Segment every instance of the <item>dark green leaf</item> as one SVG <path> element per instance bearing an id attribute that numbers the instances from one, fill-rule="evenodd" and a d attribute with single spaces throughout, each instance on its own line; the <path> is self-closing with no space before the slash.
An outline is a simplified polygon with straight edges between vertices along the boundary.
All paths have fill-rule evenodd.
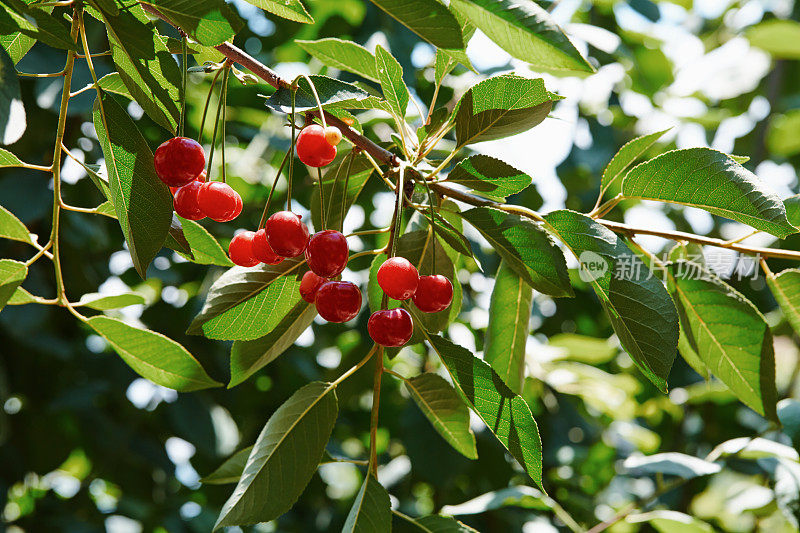
<path id="1" fill-rule="evenodd" d="M 293 344 L 297 339 L 312 323 L 317 314 L 315 305 L 302 301 L 296 304 L 281 322 L 277 324 L 271 332 L 265 336 L 254 340 L 233 342 L 230 355 L 231 379 L 229 388 L 240 384 L 256 372 L 274 360 Z"/>
<path id="2" fill-rule="evenodd" d="M 790 437 L 795 447 L 798 448 L 800 444 L 800 401 L 792 398 L 786 398 L 777 403 L 777 416 L 783 428 L 783 432 Z"/>
<path id="3" fill-rule="evenodd" d="M 521 395 L 524 381 L 526 346 L 533 300 L 533 290 L 505 261 L 501 261 L 496 276 L 489 309 L 489 321 L 485 335 L 484 358 L 511 389 Z"/>
<path id="4" fill-rule="evenodd" d="M 667 390 L 666 380 L 675 357 L 679 333 L 678 318 L 675 306 L 663 285 L 642 262 L 614 233 L 585 215 L 566 210 L 551 212 L 545 218 L 548 225 L 580 261 L 583 279 L 591 283 L 622 345 L 645 376 L 663 392 Z"/>
<path id="5" fill-rule="evenodd" d="M 303 262 L 302 258 L 285 260 L 277 265 L 261 265 L 249 268 L 235 267 L 227 271 L 215 281 L 208 293 L 204 307 L 191 324 L 188 330 L 189 334 L 202 334 L 212 339 L 233 340 L 252 340 L 267 335 L 278 325 L 301 300 L 299 289 L 300 282 L 297 275 L 298 269 Z"/>
<path id="6" fill-rule="evenodd" d="M 743 403 L 770 419 L 776 420 L 775 362 L 772 336 L 768 325 L 758 309 L 746 298 L 701 265 L 684 261 L 677 261 L 670 266 L 668 280 L 681 320 L 681 326 L 689 344 L 713 374 L 729 387 Z"/>
<path id="7" fill-rule="evenodd" d="M 110 345 L 131 368 L 140 375 L 159 385 L 180 391 L 187 392 L 220 386 L 221 384 L 210 378 L 198 361 L 182 346 L 168 337 L 152 331 L 140 329 L 113 318 L 105 316 L 95 316 L 88 319 L 86 323 L 99 335 L 105 338 Z"/>
<path id="8" fill-rule="evenodd" d="M 548 12 L 530 0 L 453 0 L 450 6 L 463 14 L 492 40 L 505 50 L 512 56 L 527 62 L 538 69 L 566 72 L 574 71 L 590 73 L 595 70 L 578 51 L 554 21 Z"/>
<path id="9" fill-rule="evenodd" d="M 523 172 L 518 170 L 501 160 L 485 155 L 475 155 L 460 161 L 447 177 L 447 181 L 461 184 L 487 197 L 498 200 L 504 200 L 509 196 L 525 189 L 531 184 L 532 178 Z"/>
<path id="10" fill-rule="evenodd" d="M 405 381 L 406 387 L 409 391 L 412 398 L 436 429 L 452 447 L 468 458 L 473 459 L 478 458 L 474 435 L 470 427 L 469 409 L 446 380 L 436 374 L 424 373 Z"/>
<path id="11" fill-rule="evenodd" d="M 9 239 L 24 242 L 29 244 L 33 244 L 30 233 L 23 223 L 12 213 L 2 206 L 0 206 L 0 238 Z"/>
<path id="12" fill-rule="evenodd" d="M 310 24 L 314 23 L 313 17 L 308 13 L 300 0 L 245 0 L 249 3 L 278 16 L 292 21 Z"/>
<path id="13" fill-rule="evenodd" d="M 756 176 L 725 154 L 708 148 L 692 148 L 671 151 L 640 164 L 630 170 L 624 178 L 622 187 L 625 197 L 655 200 L 702 208 L 714 214 L 738 221 L 781 238 L 798 231 L 787 220 L 784 205 L 775 193 L 768 190 Z"/>
<path id="14" fill-rule="evenodd" d="M 233 38 L 235 34 L 243 25 L 241 18 L 222 0 L 148 0 L 153 5 L 171 21 L 179 26 L 189 35 L 200 44 L 208 46 L 215 46 Z"/>
<path id="15" fill-rule="evenodd" d="M 350 167 L 349 155 L 345 155 L 326 172 L 323 177 L 324 195 L 326 202 L 326 228 L 342 231 L 342 203 L 345 203 L 345 214 L 355 202 L 366 184 L 373 170 L 372 166 L 366 158 L 357 156 Z M 319 188 L 317 187 L 313 193 L 311 202 L 312 222 L 315 228 L 321 228 L 319 197 Z M 347 191 L 346 200 L 344 193 L 345 181 L 347 181 Z M 349 181 L 346 174 L 349 167 L 350 173 Z"/>
<path id="16" fill-rule="evenodd" d="M 492 208 L 478 207 L 462 213 L 463 218 L 480 231 L 498 253 L 517 274 L 532 288 L 553 296 L 573 296 L 573 291 L 570 285 L 566 263 L 563 253 L 548 234 L 538 225 L 517 215 L 506 213 Z"/>
<path id="17" fill-rule="evenodd" d="M 375 61 L 375 56 L 364 47 L 354 42 L 333 38 L 327 38 L 314 41 L 295 40 L 295 42 L 308 53 L 326 65 L 337 69 L 353 73 L 375 82 L 379 82 Z"/>
<path id="18" fill-rule="evenodd" d="M 388 493 L 373 475 L 368 473 L 364 482 L 348 515 L 342 533 L 368 533 L 387 532 L 391 531 L 391 507 Z"/>
<path id="19" fill-rule="evenodd" d="M 125 110 L 109 94 L 103 94 L 101 111 L 100 100 L 95 100 L 93 114 L 94 124 L 103 152 L 109 175 L 110 199 L 113 203 L 137 272 L 144 278 L 148 266 L 165 242 L 172 219 L 172 197 L 168 188 L 156 175 L 153 162 L 153 155 L 148 144 Z"/>
<path id="20" fill-rule="evenodd" d="M 410 96 L 408 89 L 403 81 L 403 71 L 399 62 L 387 51 L 382 46 L 378 45 L 376 49 L 376 68 L 384 97 L 389 103 L 395 115 L 402 120 L 405 116 Z"/>
<path id="21" fill-rule="evenodd" d="M 229 458 L 213 472 L 205 477 L 200 479 L 201 483 L 208 484 L 229 484 L 238 482 L 244 470 L 245 466 L 253 448 L 252 445 L 237 452 Z"/>
<path id="22" fill-rule="evenodd" d="M 439 48 L 464 49 L 464 43 L 460 24 L 450 11 L 442 4 L 436 0 L 372 0 L 373 3 L 425 40 Z"/>
<path id="23" fill-rule="evenodd" d="M 26 115 L 21 96 L 19 82 L 14 64 L 11 58 L 4 49 L 0 49 L 0 144 L 10 145 L 16 142 L 26 130 Z"/>
<path id="24" fill-rule="evenodd" d="M 458 391 L 485 423 L 492 432 L 538 486 L 544 490 L 542 483 L 542 453 L 541 442 L 537 426 L 525 401 L 511 390 L 486 362 L 476 357 L 466 349 L 438 336 L 425 333 L 426 337 L 449 372 Z"/>
<path id="25" fill-rule="evenodd" d="M 0 259 L 0 310 L 2 310 L 12 297 L 17 289 L 25 279 L 28 271 L 27 266 L 23 263 L 9 259 Z"/>
<path id="26" fill-rule="evenodd" d="M 0 10 L 0 28 L 4 34 L 9 30 L 3 28 L 13 28 L 19 31 L 23 35 L 42 42 L 56 48 L 68 50 L 76 50 L 76 45 L 67 26 L 57 17 L 50 14 L 51 11 L 29 6 L 21 0 L 4 0 Z"/>
<path id="27" fill-rule="evenodd" d="M 601 180 L 601 187 L 604 191 L 621 176 L 629 166 L 633 163 L 662 136 L 670 129 L 638 137 L 628 142 L 621 147 L 605 168 Z"/>
<path id="28" fill-rule="evenodd" d="M 248 458 L 242 475 L 233 493 L 225 504 L 214 527 L 214 531 L 224 526 L 245 525 L 273 520 L 288 510 L 302 493 L 318 466 L 336 420 L 338 409 L 336 396 L 332 383 L 312 382 L 300 389 L 273 413 L 260 434 Z"/>
<path id="29" fill-rule="evenodd" d="M 352 84 L 329 77 L 317 75 L 310 76 L 313 82 L 322 105 L 336 105 L 343 108 L 358 108 L 358 102 L 367 101 L 370 97 L 369 93 Z M 298 82 L 295 104 L 296 111 L 300 112 L 318 108 L 317 103 L 310 86 L 306 78 L 300 78 Z M 287 88 L 279 88 L 265 101 L 266 106 L 285 113 L 290 113 L 292 108 L 291 91 Z"/>
<path id="30" fill-rule="evenodd" d="M 429 515 L 424 517 L 413 519 L 413 523 L 424 533 L 478 533 L 476 530 L 462 523 L 450 516 L 433 515 Z"/>
<path id="31" fill-rule="evenodd" d="M 553 103 L 562 98 L 545 90 L 543 79 L 533 79 L 512 75 L 501 75 L 484 80 L 470 88 L 459 101 L 454 111 L 456 138 L 459 146 L 477 142 L 499 139 L 526 131 L 542 122 L 551 111 Z"/>

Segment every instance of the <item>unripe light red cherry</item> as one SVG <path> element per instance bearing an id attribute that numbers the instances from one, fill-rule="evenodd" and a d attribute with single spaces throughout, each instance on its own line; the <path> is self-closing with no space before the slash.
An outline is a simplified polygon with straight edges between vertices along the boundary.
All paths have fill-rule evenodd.
<path id="1" fill-rule="evenodd" d="M 186 219 L 195 221 L 205 218 L 205 214 L 200 207 L 198 203 L 198 194 L 202 184 L 197 181 L 193 181 L 178 189 L 175 194 L 173 203 L 175 212 L 180 216 Z"/>
<path id="2" fill-rule="evenodd" d="M 156 150 L 154 156 L 154 164 L 156 173 L 163 182 L 170 186 L 182 186 L 192 181 L 203 171 L 206 161 L 202 146 L 195 140 L 183 137 L 176 137 L 163 142 Z"/>
<path id="3" fill-rule="evenodd" d="M 448 278 L 442 275 L 420 276 L 418 286 L 413 298 L 413 302 L 419 310 L 428 313 L 440 312 L 447 308 L 452 302 L 453 292 L 453 288 L 452 284 Z"/>
<path id="4" fill-rule="evenodd" d="M 316 295 L 319 289 L 327 280 L 317 275 L 313 272 L 309 270 L 302 277 L 299 289 L 301 296 L 306 302 L 315 303 Z"/>
<path id="5" fill-rule="evenodd" d="M 417 289 L 419 278 L 418 270 L 407 259 L 400 257 L 392 257 L 382 264 L 378 270 L 377 275 L 377 281 L 382 290 L 390 297 L 397 300 L 406 300 L 412 297 Z"/>
<path id="6" fill-rule="evenodd" d="M 342 138 L 342 134 L 338 127 L 332 126 L 327 126 L 324 130 L 324 135 L 326 140 L 329 144 L 333 146 L 337 146 L 341 142 Z"/>
<path id="7" fill-rule="evenodd" d="M 368 323 L 368 331 L 371 337 L 376 343 L 386 347 L 397 347 L 405 345 L 410 339 L 413 333 L 413 322 L 409 313 L 403 307 L 390 310 L 380 310 L 373 313 L 370 317 Z"/>
<path id="8" fill-rule="evenodd" d="M 219 222 L 226 222 L 234 219 L 242 212 L 242 200 L 239 194 L 228 185 L 222 182 L 212 181 L 202 185 L 198 193 L 198 204 L 201 210 L 210 218 Z"/>
<path id="9" fill-rule="evenodd" d="M 362 302 L 361 292 L 356 285 L 350 282 L 340 281 L 328 281 L 319 288 L 316 295 L 315 301 L 318 313 L 321 317 L 330 322 L 340 323 L 349 321 L 357 316 L 360 310 Z"/>
<path id="10" fill-rule="evenodd" d="M 265 225 L 266 236 L 269 243 L 274 252 L 284 257 L 295 257 L 303 253 L 309 240 L 309 232 L 307 226 L 301 221 L 300 216 L 290 211 L 281 211 L 270 216 Z"/>
<path id="11" fill-rule="evenodd" d="M 237 265 L 247 267 L 255 266 L 260 261 L 253 256 L 253 240 L 255 233 L 251 231 L 245 231 L 235 235 L 231 241 L 229 247 L 229 255 L 231 260 Z"/>
<path id="12" fill-rule="evenodd" d="M 332 230 L 325 230 L 315 233 L 309 240 L 305 252 L 305 257 L 309 267 L 316 274 L 324 278 L 331 278 L 339 275 L 344 269 L 347 263 L 349 250 L 346 238 L 342 233 Z"/>
<path id="13" fill-rule="evenodd" d="M 256 259 L 265 264 L 274 265 L 278 264 L 284 260 L 284 257 L 276 254 L 270 246 L 266 236 L 266 231 L 262 228 L 256 232 L 253 241 L 253 254 Z"/>
<path id="14" fill-rule="evenodd" d="M 198 182 L 201 184 L 206 182 L 207 180 L 207 176 L 205 168 L 193 181 Z M 181 187 L 174 187 L 170 186 L 169 188 L 174 196 Z"/>
<path id="15" fill-rule="evenodd" d="M 330 144 L 326 138 L 325 131 L 321 125 L 312 124 L 303 128 L 298 137 L 296 145 L 297 154 L 300 160 L 305 164 L 312 167 L 320 167 L 325 166 L 332 162 L 336 156 L 337 152 L 336 147 Z"/>

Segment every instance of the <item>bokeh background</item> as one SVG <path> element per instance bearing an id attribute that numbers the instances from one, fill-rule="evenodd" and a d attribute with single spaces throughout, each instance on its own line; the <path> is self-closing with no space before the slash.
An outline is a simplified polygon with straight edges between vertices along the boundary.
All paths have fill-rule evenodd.
<path id="1" fill-rule="evenodd" d="M 5 307 L 0 317 L 0 512 L 7 531 L 208 532 L 234 485 L 204 485 L 198 482 L 234 452 L 252 444 L 269 415 L 296 389 L 311 380 L 334 378 L 366 353 L 366 312 L 347 325 L 315 323 L 284 355 L 238 387 L 179 395 L 136 376 L 101 339 L 82 328 L 64 309 L 29 305 Z M 544 4 L 582 52 L 596 61 L 597 73 L 583 78 L 539 74 L 509 56 L 478 31 L 466 49 L 476 71 L 460 67 L 446 80 L 438 101 L 452 104 L 465 89 L 487 76 L 505 72 L 544 77 L 547 88 L 565 97 L 539 127 L 516 137 L 473 145 L 473 150 L 498 157 L 533 176 L 534 186 L 511 200 L 542 211 L 565 207 L 587 212 L 594 205 L 603 168 L 618 148 L 634 136 L 671 128 L 649 153 L 703 145 L 752 158 L 745 165 L 784 198 L 798 192 L 797 173 L 800 155 L 800 55 L 768 29 L 774 20 L 800 19 L 800 6 L 791 0 L 698 0 L 664 1 L 565 0 Z M 651 495 L 660 480 L 626 471 L 622 462 L 633 455 L 672 451 L 702 457 L 724 440 L 760 435 L 791 447 L 791 440 L 741 404 L 719 382 L 705 382 L 678 357 L 669 379 L 670 395 L 658 393 L 620 350 L 592 290 L 575 277 L 577 298 L 556 300 L 535 293 L 528 345 L 526 396 L 540 428 L 544 450 L 544 479 L 550 493 L 580 522 L 589 525 L 608 518 L 628 503 Z M 443 510 L 482 532 L 551 532 L 565 529 L 490 434 L 475 423 L 480 460 L 471 462 L 452 450 L 433 429 L 395 379 L 386 376 L 381 401 L 379 478 L 403 513 L 415 516 Z M 153 263 L 144 282 L 135 273 L 116 220 L 67 212 L 62 219 L 63 262 L 70 300 L 87 293 L 140 292 L 148 303 L 109 313 L 159 331 L 183 343 L 219 381 L 228 381 L 228 344 L 184 334 L 220 268 L 192 264 L 166 248 Z M 424 112 L 433 92 L 432 47 L 364 0 L 310 0 L 306 3 L 317 24 L 302 25 L 275 18 L 240 0 L 232 2 L 248 23 L 234 42 L 290 79 L 300 73 L 323 73 L 354 82 L 352 75 L 331 70 L 307 55 L 293 40 L 336 37 L 389 48 L 403 65 L 405 81 Z M 718 531 L 796 531 L 800 482 L 782 480 L 767 457 L 729 460 L 720 474 L 694 479 L 654 502 L 656 507 L 692 514 Z M 245 200 L 245 211 L 235 224 L 202 223 L 225 246 L 237 227 L 255 228 L 278 165 L 290 142 L 284 118 L 263 106 L 264 85 L 243 85 L 230 80 L 226 152 L 228 180 Z M 277 521 L 246 530 L 300 532 L 339 530 L 363 478 L 363 469 L 351 464 L 322 465 L 295 508 Z M 754 301 L 774 326 L 779 397 L 800 396 L 798 341 L 750 264 L 714 249 L 705 257 L 723 277 L 739 269 L 730 282 Z M 485 271 L 463 264 L 458 276 L 466 294 L 463 312 L 447 332 L 453 340 L 480 354 L 498 259 L 476 232 L 468 232 Z M 31 163 L 50 164 L 61 79 L 21 79 L 28 130 L 10 149 Z M 631 201 L 608 216 L 634 225 L 688 231 L 731 239 L 747 234 L 749 229 L 690 208 Z M 360 460 L 367 452 L 372 369 L 368 366 L 339 387 L 340 415 L 328 450 Z M 0 171 L 0 202 L 40 236 L 48 234 L 53 187 L 44 173 L 5 168 Z M 91 123 L 92 90 L 71 102 L 65 142 L 78 159 L 102 172 L 102 154 Z M 345 232 L 386 226 L 393 195 L 374 177 L 346 219 Z M 62 172 L 66 202 L 92 208 L 102 200 L 82 166 L 67 158 Z M 38 43 L 17 67 L 26 72 L 56 71 L 63 65 L 64 52 Z M 196 136 L 211 74 L 190 75 L 188 133 Z M 392 368 L 407 375 L 439 366 L 420 346 L 403 350 Z M 53 292 L 52 270 L 41 261 L 34 266 L 23 287 L 48 298 Z M 370 137 L 389 142 L 390 122 L 377 111 L 357 115 Z M 167 136 L 132 103 L 127 107 L 154 148 Z M 311 177 L 297 164 L 296 210 L 310 206 Z M 90 43 L 96 52 L 108 49 L 103 26 L 88 17 Z M 25 260 L 30 251 L 20 244 L 0 240 L 0 256 Z M 622 521 L 612 531 L 652 531 L 655 523 Z M 367 258 L 345 273 L 345 279 L 366 282 Z M 72 90 L 90 83 L 89 71 L 79 61 Z M 668 242 L 644 237 L 636 240 L 652 251 L 663 252 Z M 107 56 L 96 60 L 101 75 L 112 70 Z M 759 234 L 746 242 L 769 246 L 771 237 Z M 800 237 L 793 236 L 781 245 L 800 250 Z M 278 183 L 276 202 L 285 201 L 285 183 Z M 770 260 L 773 271 L 798 265 Z M 380 245 L 367 237 L 352 250 Z"/>

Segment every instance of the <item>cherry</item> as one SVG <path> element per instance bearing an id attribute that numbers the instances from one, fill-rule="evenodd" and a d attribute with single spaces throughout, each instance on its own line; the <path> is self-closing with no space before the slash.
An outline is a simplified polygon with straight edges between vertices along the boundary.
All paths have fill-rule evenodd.
<path id="1" fill-rule="evenodd" d="M 320 286 L 328 281 L 309 270 L 302 277 L 299 289 L 301 296 L 306 302 L 313 303 L 315 302 L 316 295 Z"/>
<path id="2" fill-rule="evenodd" d="M 284 257 L 276 254 L 270 246 L 266 236 L 266 231 L 262 228 L 256 232 L 253 241 L 253 254 L 256 259 L 263 263 L 271 265 L 276 265 L 283 261 Z"/>
<path id="3" fill-rule="evenodd" d="M 303 253 L 309 240 L 309 232 L 307 226 L 301 221 L 300 216 L 290 211 L 280 211 L 270 216 L 265 225 L 266 236 L 270 246 L 275 253 L 284 257 L 295 257 Z"/>
<path id="4" fill-rule="evenodd" d="M 342 134 L 338 127 L 333 126 L 329 126 L 324 129 L 324 135 L 326 140 L 329 144 L 333 146 L 337 146 L 341 142 L 342 138 Z"/>
<path id="5" fill-rule="evenodd" d="M 199 208 L 209 217 L 218 222 L 225 222 L 233 220 L 241 213 L 243 206 L 241 196 L 228 185 L 223 182 L 212 181 L 202 184 L 197 195 Z"/>
<path id="6" fill-rule="evenodd" d="M 229 255 L 231 260 L 237 265 L 245 267 L 252 267 L 259 263 L 259 260 L 254 257 L 253 252 L 253 240 L 255 233 L 251 231 L 245 231 L 235 235 L 231 241 L 229 247 Z"/>
<path id="7" fill-rule="evenodd" d="M 201 184 L 207 181 L 207 176 L 205 168 L 195 179 L 194 181 L 198 182 Z M 170 186 L 169 188 L 173 195 L 175 195 L 181 187 L 174 187 Z M 193 182 L 188 182 L 191 183 Z"/>
<path id="8" fill-rule="evenodd" d="M 321 285 L 317 292 L 315 300 L 316 305 L 319 315 L 327 321 L 339 323 L 346 322 L 356 317 L 360 310 L 362 302 L 362 297 L 359 288 L 354 284 L 350 282 L 340 281 L 328 281 Z"/>
<path id="9" fill-rule="evenodd" d="M 305 164 L 312 167 L 320 167 L 325 166 L 332 162 L 336 156 L 338 149 L 327 140 L 325 131 L 321 125 L 312 124 L 303 128 L 298 137 L 296 145 L 297 154 L 300 160 Z"/>
<path id="10" fill-rule="evenodd" d="M 205 214 L 198 204 L 198 194 L 202 186 L 201 182 L 193 181 L 178 189 L 174 197 L 174 208 L 176 213 L 183 218 L 190 220 L 199 220 L 205 218 Z"/>
<path id="11" fill-rule="evenodd" d="M 345 236 L 340 232 L 332 230 L 325 230 L 315 233 L 309 240 L 305 252 L 305 258 L 311 270 L 318 275 L 324 278 L 332 278 L 339 275 L 344 269 L 347 263 L 349 250 Z"/>
<path id="12" fill-rule="evenodd" d="M 451 304 L 453 295 L 453 288 L 452 284 L 448 278 L 442 275 L 420 276 L 417 290 L 413 297 L 413 302 L 419 310 L 428 313 L 432 313 L 442 311 Z"/>
<path id="13" fill-rule="evenodd" d="M 377 281 L 379 285 L 388 296 L 397 300 L 406 300 L 412 297 L 417 289 L 419 281 L 419 275 L 417 270 L 407 259 L 400 257 L 392 257 L 382 264 L 378 270 L 377 275 Z"/>
<path id="14" fill-rule="evenodd" d="M 195 140 L 183 137 L 174 137 L 161 144 L 156 150 L 154 156 L 154 164 L 156 173 L 161 181 L 170 186 L 182 186 L 192 181 L 203 171 L 206 161 L 202 146 Z"/>
<path id="15" fill-rule="evenodd" d="M 403 307 L 390 310 L 380 310 L 373 313 L 368 320 L 368 331 L 370 336 L 376 343 L 386 347 L 397 347 L 402 346 L 410 340 L 413 332 L 413 322 L 409 313 Z"/>

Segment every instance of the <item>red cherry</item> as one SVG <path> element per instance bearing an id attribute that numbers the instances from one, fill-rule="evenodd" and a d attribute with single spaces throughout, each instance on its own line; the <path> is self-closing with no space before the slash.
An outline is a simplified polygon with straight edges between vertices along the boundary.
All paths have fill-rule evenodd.
<path id="1" fill-rule="evenodd" d="M 204 169 L 195 179 L 194 181 L 198 182 L 201 184 L 206 182 L 207 180 L 206 170 Z M 181 187 L 174 187 L 170 186 L 169 188 L 174 196 Z"/>
<path id="2" fill-rule="evenodd" d="M 263 263 L 271 265 L 276 265 L 283 261 L 284 257 L 276 254 L 270 246 L 266 236 L 266 231 L 262 228 L 256 232 L 253 241 L 253 254 L 256 259 Z"/>
<path id="3" fill-rule="evenodd" d="M 377 275 L 377 281 L 379 285 L 388 296 L 397 300 L 406 300 L 412 297 L 417 289 L 419 278 L 418 270 L 407 259 L 400 257 L 392 257 L 382 264 L 378 270 Z"/>
<path id="4" fill-rule="evenodd" d="M 205 214 L 199 206 L 198 201 L 198 193 L 202 186 L 201 182 L 193 181 L 178 189 L 174 197 L 174 208 L 176 213 L 183 218 L 190 220 L 199 220 L 205 218 Z"/>
<path id="5" fill-rule="evenodd" d="M 349 250 L 345 236 L 340 232 L 332 230 L 325 230 L 315 233 L 309 240 L 305 252 L 305 257 L 310 269 L 318 275 L 324 278 L 332 278 L 339 275 L 344 269 L 347 263 Z"/>
<path id="6" fill-rule="evenodd" d="M 338 281 L 328 281 L 321 285 L 317 292 L 315 300 L 316 305 L 319 315 L 327 321 L 339 323 L 346 322 L 356 317 L 360 310 L 362 302 L 361 292 L 356 285 L 350 282 Z"/>
<path id="7" fill-rule="evenodd" d="M 203 171 L 206 161 L 202 146 L 195 140 L 183 137 L 176 137 L 163 142 L 156 150 L 154 156 L 154 164 L 156 173 L 163 182 L 170 186 L 182 186 L 192 181 Z"/>
<path id="8" fill-rule="evenodd" d="M 315 303 L 316 294 L 321 285 L 327 281 L 310 270 L 309 270 L 302 277 L 299 289 L 301 296 L 306 302 Z"/>
<path id="9" fill-rule="evenodd" d="M 453 288 L 452 284 L 448 278 L 442 275 L 420 276 L 418 287 L 413 297 L 413 302 L 419 310 L 428 313 L 432 313 L 442 311 L 451 304 L 453 295 Z"/>
<path id="10" fill-rule="evenodd" d="M 210 218 L 219 222 L 225 222 L 233 220 L 241 213 L 242 207 L 242 200 L 239 194 L 228 185 L 221 182 L 213 181 L 202 184 L 198 194 L 198 204 L 201 210 Z"/>
<path id="11" fill-rule="evenodd" d="M 390 310 L 380 310 L 373 313 L 370 317 L 368 323 L 368 331 L 370 336 L 376 343 L 386 347 L 397 347 L 402 346 L 410 340 L 413 332 L 413 322 L 409 313 L 403 307 Z"/>
<path id="12" fill-rule="evenodd" d="M 336 156 L 337 152 L 336 147 L 330 144 L 326 138 L 325 131 L 321 125 L 312 124 L 303 128 L 298 137 L 296 145 L 297 154 L 300 160 L 305 164 L 312 167 L 320 167 L 325 166 L 332 162 Z"/>
<path id="13" fill-rule="evenodd" d="M 231 261 L 240 266 L 251 267 L 259 263 L 259 260 L 254 257 L 253 252 L 253 240 L 255 233 L 251 231 L 245 231 L 235 235 L 231 241 L 229 247 L 229 254 Z"/>
<path id="14" fill-rule="evenodd" d="M 274 252 L 284 257 L 295 257 L 303 253 L 309 240 L 309 232 L 307 226 L 301 221 L 300 216 L 290 211 L 281 211 L 270 216 L 265 225 L 266 235 L 269 244 Z"/>

